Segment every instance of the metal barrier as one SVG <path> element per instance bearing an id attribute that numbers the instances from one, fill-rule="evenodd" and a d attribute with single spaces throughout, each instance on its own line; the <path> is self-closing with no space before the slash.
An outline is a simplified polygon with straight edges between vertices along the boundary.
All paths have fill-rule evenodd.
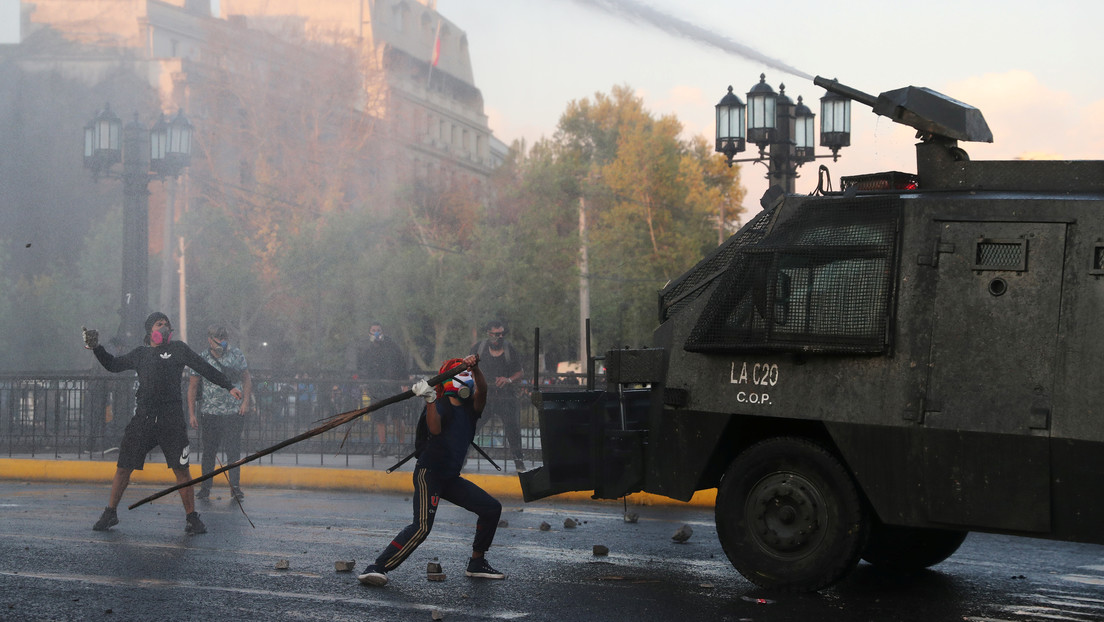
<path id="1" fill-rule="evenodd" d="M 134 413 L 135 375 L 100 373 L 42 373 L 0 374 L 0 452 L 12 457 L 105 460 L 115 461 L 124 429 Z M 319 425 L 321 421 L 333 415 L 368 406 L 373 401 L 404 391 L 410 384 L 386 380 L 357 379 L 337 374 L 285 374 L 252 369 L 253 399 L 243 432 L 242 455 L 264 449 Z M 411 399 L 366 415 L 357 421 L 296 444 L 261 459 L 260 463 L 387 468 L 413 450 L 415 426 L 423 405 L 420 399 Z M 540 459 L 540 442 L 537 412 L 530 399 L 531 383 L 525 382 L 515 389 L 523 458 L 527 466 Z M 475 442 L 506 470 L 515 464 L 500 417 L 485 416 Z M 542 389 L 581 387 L 586 381 L 575 373 L 542 377 Z M 467 468 L 481 470 L 492 468 L 473 451 Z M 194 449 L 203 450 L 199 432 L 189 427 Z M 186 417 L 187 376 L 180 382 Z M 155 451 L 148 461 L 155 462 L 161 456 Z"/>

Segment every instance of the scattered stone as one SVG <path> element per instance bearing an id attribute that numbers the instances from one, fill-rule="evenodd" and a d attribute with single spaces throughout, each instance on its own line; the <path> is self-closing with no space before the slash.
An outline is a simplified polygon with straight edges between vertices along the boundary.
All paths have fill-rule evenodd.
<path id="1" fill-rule="evenodd" d="M 446 576 L 443 572 L 441 564 L 432 561 L 427 564 L 427 580 L 436 582 L 445 581 Z"/>
<path id="2" fill-rule="evenodd" d="M 285 570 L 289 569 L 290 565 L 289 560 L 283 559 L 277 561 L 275 565 L 275 569 L 280 570 Z"/>
<path id="3" fill-rule="evenodd" d="M 444 619 L 444 614 L 440 611 L 436 609 L 432 611 L 431 616 L 432 620 L 436 621 L 440 621 Z"/>
<path id="4" fill-rule="evenodd" d="M 593 556 L 604 556 L 608 555 L 609 551 L 609 547 L 602 545 L 593 545 Z"/>
<path id="5" fill-rule="evenodd" d="M 629 512 L 624 515 L 624 522 L 629 523 L 637 523 L 639 519 L 639 515 L 634 512 Z"/>
<path id="6" fill-rule="evenodd" d="M 507 520 L 503 519 L 499 521 L 498 527 L 501 528 L 508 528 L 509 524 Z"/>
<path id="7" fill-rule="evenodd" d="M 543 520 L 538 528 L 542 531 L 550 531 L 552 526 L 548 523 L 544 521 Z"/>
<path id="8" fill-rule="evenodd" d="M 349 572 L 353 570 L 355 566 L 355 560 L 349 560 L 347 561 L 341 560 L 334 562 L 335 567 L 335 571 L 340 572 Z"/>
<path id="9" fill-rule="evenodd" d="M 564 528 L 571 529 L 576 527 L 578 523 L 574 519 L 570 518 L 566 518 L 564 521 Z"/>
<path id="10" fill-rule="evenodd" d="M 683 543 L 690 539 L 693 533 L 692 529 L 689 525 L 685 524 L 678 529 L 672 537 L 672 540 L 679 543 Z"/>

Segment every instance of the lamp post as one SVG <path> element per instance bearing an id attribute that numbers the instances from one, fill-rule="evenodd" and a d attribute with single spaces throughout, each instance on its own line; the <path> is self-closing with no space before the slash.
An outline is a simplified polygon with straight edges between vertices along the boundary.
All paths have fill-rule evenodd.
<path id="1" fill-rule="evenodd" d="M 785 85 L 780 85 L 778 94 L 766 83 L 765 74 L 761 74 L 759 82 L 748 91 L 746 106 L 729 86 L 727 93 L 716 106 L 716 152 L 723 153 L 729 166 L 736 162 L 758 162 L 766 164 L 771 186 L 779 186 L 787 193 L 794 193 L 798 167 L 819 157 L 831 157 L 837 161 L 839 148 L 850 145 L 850 100 L 830 92 L 821 99 L 822 122 L 821 145 L 830 149 L 833 155 L 816 156 L 814 138 L 815 116 L 799 95 L 797 105 L 785 94 Z M 748 142 L 753 143 L 759 148 L 759 156 L 754 158 L 735 159 L 736 154 L 744 151 Z"/>
<path id="2" fill-rule="evenodd" d="M 190 162 L 192 127 L 181 111 L 171 123 L 166 123 L 163 117 L 148 130 L 140 124 L 136 112 L 133 120 L 124 127 L 120 119 L 106 105 L 85 128 L 84 166 L 91 170 L 94 179 L 104 176 L 114 176 L 111 169 L 114 164 L 121 162 L 124 200 L 123 211 L 122 293 L 119 312 L 121 317 L 116 336 L 126 346 L 136 346 L 144 335 L 144 321 L 148 311 L 148 241 L 149 181 L 155 178 L 174 180 Z"/>

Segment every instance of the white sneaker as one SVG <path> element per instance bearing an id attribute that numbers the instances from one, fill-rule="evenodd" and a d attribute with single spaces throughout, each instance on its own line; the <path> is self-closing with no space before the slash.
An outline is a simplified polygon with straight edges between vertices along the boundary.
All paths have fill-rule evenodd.
<path id="1" fill-rule="evenodd" d="M 383 586 L 387 584 L 388 580 L 385 572 L 380 567 L 375 564 L 371 564 L 366 568 L 362 574 L 358 575 L 359 582 L 364 585 Z"/>

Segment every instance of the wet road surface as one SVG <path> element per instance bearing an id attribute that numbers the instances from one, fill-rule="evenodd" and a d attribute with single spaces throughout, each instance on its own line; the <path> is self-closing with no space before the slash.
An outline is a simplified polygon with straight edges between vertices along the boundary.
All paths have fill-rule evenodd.
<path id="1" fill-rule="evenodd" d="M 124 508 L 159 488 L 132 484 L 119 511 L 120 524 L 104 533 L 90 531 L 106 500 L 108 485 L 0 481 L 0 620 L 432 620 L 435 613 L 446 621 L 475 620 L 593 621 L 710 620 L 739 622 L 850 621 L 1104 621 L 1104 547 L 972 533 L 958 553 L 932 570 L 909 576 L 888 575 L 863 564 L 840 585 L 816 594 L 798 596 L 765 592 L 740 577 L 727 561 L 717 540 L 711 511 L 698 508 L 630 507 L 640 520 L 626 524 L 622 504 L 504 500 L 503 526 L 487 559 L 509 576 L 505 581 L 468 579 L 463 573 L 474 529 L 473 516 L 444 502 L 431 535 L 403 566 L 389 574 L 390 584 L 382 588 L 362 587 L 354 577 L 410 519 L 410 499 L 402 494 L 264 489 L 248 490 L 244 506 L 248 519 L 219 487 L 210 502 L 196 503 L 210 532 L 196 536 L 184 535 L 184 514 L 176 493 L 131 511 Z M 445 582 L 427 581 L 426 563 L 435 559 L 444 566 Z M 681 545 L 670 538 L 684 523 L 693 527 L 694 535 Z M 334 562 L 356 560 L 354 572 L 337 572 Z M 609 547 L 609 555 L 595 556 L 594 545 Z M 566 518 L 577 520 L 577 528 L 564 527 Z"/>

